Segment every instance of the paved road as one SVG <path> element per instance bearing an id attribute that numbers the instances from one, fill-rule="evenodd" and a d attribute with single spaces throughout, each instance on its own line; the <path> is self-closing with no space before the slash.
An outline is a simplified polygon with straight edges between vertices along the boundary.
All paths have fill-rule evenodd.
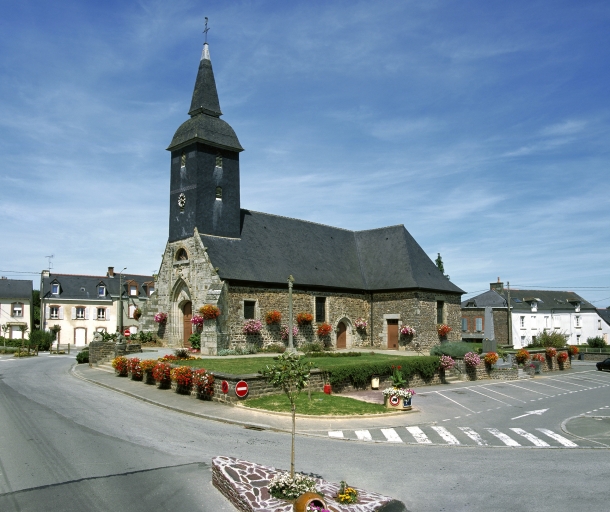
<path id="1" fill-rule="evenodd" d="M 12 361 L 0 357 L 0 511 L 80 511 L 233 510 L 211 485 L 210 460 L 215 455 L 234 456 L 277 467 L 289 466 L 289 436 L 283 433 L 250 430 L 169 411 L 73 378 L 69 371 L 74 358 L 42 355 L 37 359 Z M 402 499 L 411 511 L 535 511 L 602 510 L 607 509 L 608 449 L 533 449 L 484 447 L 474 443 L 464 447 L 445 444 L 343 442 L 327 437 L 298 436 L 297 443 L 297 470 L 313 472 L 335 482 L 344 479 L 353 484 Z M 461 417 L 439 424 L 458 438 Z M 421 430 L 432 440 L 435 434 L 424 425 Z M 475 416 L 488 418 L 489 411 Z M 547 408 L 536 401 L 535 408 Z M 550 439 L 540 432 L 540 439 Z"/>

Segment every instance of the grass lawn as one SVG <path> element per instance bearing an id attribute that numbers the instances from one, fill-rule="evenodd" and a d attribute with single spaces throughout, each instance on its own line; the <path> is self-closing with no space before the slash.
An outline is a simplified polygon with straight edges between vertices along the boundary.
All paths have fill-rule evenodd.
<path id="1" fill-rule="evenodd" d="M 271 365 L 275 363 L 273 356 L 267 357 L 243 357 L 207 358 L 203 357 L 195 360 L 177 361 L 174 364 L 186 365 L 198 368 L 204 368 L 209 371 L 214 372 L 237 374 L 250 374 L 257 373 L 267 365 Z M 314 367 L 326 369 L 331 369 L 337 366 L 352 365 L 358 365 L 376 362 L 393 361 L 405 357 L 413 357 L 411 356 L 392 356 L 380 354 L 373 354 L 366 353 L 361 356 L 355 357 L 306 357 L 306 360 L 314 362 Z"/>
<path id="2" fill-rule="evenodd" d="M 319 392 L 312 392 L 312 398 L 311 403 L 308 399 L 308 395 L 306 390 L 299 395 L 296 404 L 296 414 L 319 416 L 326 415 L 350 415 L 379 414 L 388 412 L 387 408 L 383 405 L 379 404 L 373 404 L 350 398 L 333 395 L 329 395 Z M 266 396 L 244 400 L 241 404 L 247 407 L 279 412 L 290 412 L 290 402 L 284 393 L 280 395 Z"/>

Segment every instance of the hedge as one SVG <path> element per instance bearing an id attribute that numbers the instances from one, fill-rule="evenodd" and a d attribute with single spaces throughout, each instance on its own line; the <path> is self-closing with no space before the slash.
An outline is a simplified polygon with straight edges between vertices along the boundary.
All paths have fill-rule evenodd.
<path id="1" fill-rule="evenodd" d="M 331 385 L 338 386 L 346 382 L 351 382 L 355 388 L 360 388 L 367 387 L 370 383 L 371 377 L 375 375 L 391 375 L 393 371 L 391 366 L 401 366 L 401 371 L 407 382 L 411 376 L 418 374 L 424 379 L 431 379 L 439 367 L 439 357 L 433 356 L 421 356 L 419 357 L 400 357 L 393 360 L 384 360 L 384 362 L 374 363 L 367 363 L 359 365 L 350 364 L 343 366 L 337 366 L 327 370 L 323 368 L 320 368 L 328 373 Z"/>

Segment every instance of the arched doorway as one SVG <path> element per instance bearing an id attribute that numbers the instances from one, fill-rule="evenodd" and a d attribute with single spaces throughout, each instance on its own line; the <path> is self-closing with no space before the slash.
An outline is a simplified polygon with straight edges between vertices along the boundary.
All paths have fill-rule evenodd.
<path id="1" fill-rule="evenodd" d="M 338 326 L 337 327 L 337 339 L 336 348 L 338 349 L 342 348 L 346 348 L 347 336 L 346 332 L 347 328 L 344 322 L 339 322 Z"/>
<path id="2" fill-rule="evenodd" d="M 188 340 L 191 335 L 193 331 L 191 322 L 192 316 L 192 302 L 188 301 L 182 306 L 183 316 L 183 343 L 184 347 L 190 348 L 191 346 Z"/>

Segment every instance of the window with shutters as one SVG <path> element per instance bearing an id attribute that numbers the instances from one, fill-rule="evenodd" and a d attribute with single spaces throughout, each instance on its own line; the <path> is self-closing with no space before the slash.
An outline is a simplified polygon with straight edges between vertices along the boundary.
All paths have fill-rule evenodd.
<path id="1" fill-rule="evenodd" d="M 468 329 L 468 319 L 466 318 L 462 318 L 461 320 L 462 326 L 461 328 L 465 333 Z"/>
<path id="2" fill-rule="evenodd" d="M 476 330 L 477 332 L 481 332 L 483 329 L 483 318 L 479 318 L 481 317 L 475 319 L 476 325 Z"/>
<path id="3" fill-rule="evenodd" d="M 103 308 L 98 307 L 97 310 L 97 319 L 100 320 L 106 320 L 106 308 L 101 307 Z"/>
<path id="4" fill-rule="evenodd" d="M 76 310 L 75 313 L 76 314 L 75 318 L 78 319 L 85 319 L 86 315 L 86 308 L 81 306 L 78 306 L 74 309 Z"/>
<path id="5" fill-rule="evenodd" d="M 54 320 L 60 319 L 60 306 L 54 305 L 53 305 L 49 307 L 49 318 L 52 319 L 56 319 Z"/>
<path id="6" fill-rule="evenodd" d="M 12 316 L 15 317 L 23 317 L 23 303 L 16 302 L 12 304 Z"/>
<path id="7" fill-rule="evenodd" d="M 326 297 L 316 297 L 315 302 L 316 322 L 326 322 Z"/>

